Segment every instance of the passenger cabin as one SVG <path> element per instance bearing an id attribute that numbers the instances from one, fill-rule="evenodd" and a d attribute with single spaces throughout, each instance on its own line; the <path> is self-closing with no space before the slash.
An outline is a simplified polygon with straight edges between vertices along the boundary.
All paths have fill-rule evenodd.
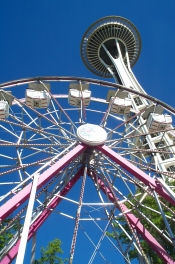
<path id="1" fill-rule="evenodd" d="M 172 123 L 172 118 L 171 116 L 167 114 L 163 115 L 164 114 L 160 115 L 156 113 L 151 113 L 148 118 L 147 123 L 146 122 L 149 131 L 152 132 L 161 131 L 159 130 L 164 130 L 168 129 L 168 128 Z"/>
<path id="2" fill-rule="evenodd" d="M 9 105 L 7 101 L 2 101 L 4 100 L 0 101 L 0 119 L 7 119 L 9 115 Z"/>
<path id="3" fill-rule="evenodd" d="M 11 91 L 4 91 L 6 92 L 0 91 L 0 119 L 7 119 L 9 115 L 9 106 L 11 106 L 12 105 L 13 97 L 11 93 Z"/>
<path id="4" fill-rule="evenodd" d="M 49 106 L 50 102 L 50 96 L 47 91 L 43 90 L 44 91 L 38 91 L 30 89 L 26 89 L 26 97 L 25 95 L 26 100 L 26 104 L 31 107 L 34 108 L 47 108 Z"/>
<path id="5" fill-rule="evenodd" d="M 111 97 L 110 103 L 112 103 L 111 109 L 110 112 L 116 114 L 129 114 L 130 112 L 131 107 L 132 105 L 132 100 L 126 97 L 127 98 L 122 99 L 117 97 L 114 99 L 114 97 Z"/>
<path id="6" fill-rule="evenodd" d="M 91 91 L 87 90 L 79 91 L 81 90 L 73 89 L 69 89 L 68 99 L 68 103 L 73 106 L 77 106 L 79 107 L 81 103 L 81 99 L 82 101 L 84 106 L 87 107 L 89 105 L 91 97 Z"/>

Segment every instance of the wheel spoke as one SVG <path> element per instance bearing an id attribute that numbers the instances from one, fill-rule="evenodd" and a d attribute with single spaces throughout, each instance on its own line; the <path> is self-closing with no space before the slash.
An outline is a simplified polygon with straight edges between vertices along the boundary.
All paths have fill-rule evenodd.
<path id="1" fill-rule="evenodd" d="M 70 263 L 78 261 L 78 254 L 81 247 L 87 247 L 86 263 L 108 262 L 115 251 L 120 253 L 125 263 L 133 263 L 129 256 L 131 251 L 136 250 L 139 260 L 145 263 L 149 262 L 148 258 L 142 243 L 143 239 L 152 247 L 152 240 L 161 250 L 153 249 L 166 261 L 168 257 L 162 246 L 162 241 L 166 241 L 167 245 L 174 246 L 174 240 L 175 198 L 174 193 L 175 165 L 174 128 L 172 124 L 164 129 L 160 127 L 156 131 L 151 131 L 148 126 L 148 112 L 155 99 L 144 94 L 121 85 L 96 80 L 62 77 L 46 77 L 39 79 L 28 79 L 0 85 L 4 90 L 11 85 L 13 99 L 8 118 L 0 118 L 0 158 L 1 166 L 0 171 L 1 181 L 0 185 L 1 195 L 0 199 L 1 207 L 0 219 L 5 220 L 10 216 L 10 220 L 0 231 L 1 236 L 18 224 L 19 226 L 13 234 L 11 241 L 5 245 L 1 253 L 1 257 L 5 263 L 9 263 L 9 256 L 15 257 L 20 244 L 20 237 L 22 233 L 27 212 L 27 203 L 30 198 L 30 192 L 34 177 L 38 172 L 39 176 L 36 194 L 34 201 L 28 236 L 28 241 L 39 228 L 43 228 L 45 220 L 53 213 L 55 218 L 68 229 L 70 245 Z M 39 91 L 45 91 L 49 94 L 50 102 L 48 106 L 43 108 L 37 108 L 27 105 L 27 100 L 19 97 L 15 86 L 16 82 L 20 84 L 20 89 L 26 91 L 26 84 L 42 85 Z M 70 105 L 69 94 L 63 94 L 65 80 L 73 82 L 77 88 L 89 82 L 92 95 L 89 105 L 85 104 L 84 90 L 79 88 L 80 94 L 77 105 Z M 131 111 L 127 114 L 117 114 L 110 111 L 114 103 L 115 93 L 120 93 L 120 87 L 122 92 L 128 92 L 132 102 Z M 107 133 L 107 140 L 100 145 L 94 144 L 89 131 L 94 131 L 93 124 Z M 171 112 L 172 119 L 174 120 L 175 111 L 170 107 L 165 105 L 156 99 L 156 103 L 149 114 L 154 114 L 156 107 L 161 106 L 166 114 Z M 78 133 L 78 129 L 88 124 L 92 125 L 88 132 L 84 130 L 84 137 L 89 137 L 85 144 Z M 143 108 L 136 109 L 134 98 L 138 96 L 144 103 Z M 81 176 L 87 179 L 83 184 L 83 195 L 78 195 L 81 189 Z M 108 93 L 113 88 L 113 100 L 106 98 L 106 89 Z M 103 91 L 100 99 L 96 94 L 100 83 Z M 48 80 L 52 84 L 51 91 L 46 89 Z M 161 220 L 161 224 L 156 224 L 154 220 L 157 216 Z M 109 32 L 101 32 L 101 37 Z M 100 140 L 100 132 L 95 140 Z M 123 243 L 122 236 L 128 243 Z M 160 244 L 155 238 L 160 237 Z M 146 231 L 144 235 L 142 231 L 144 227 Z M 147 202 L 152 201 L 153 207 Z"/>

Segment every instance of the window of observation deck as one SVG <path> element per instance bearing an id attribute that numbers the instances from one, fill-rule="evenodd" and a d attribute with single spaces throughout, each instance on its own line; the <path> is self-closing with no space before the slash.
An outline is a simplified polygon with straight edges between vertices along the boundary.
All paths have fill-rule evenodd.
<path id="1" fill-rule="evenodd" d="M 134 100 L 137 106 L 143 105 L 143 103 L 140 98 L 141 97 L 135 97 Z"/>
<path id="2" fill-rule="evenodd" d="M 168 170 L 166 171 L 173 172 L 175 173 L 175 165 L 172 165 L 166 168 Z"/>
<path id="3" fill-rule="evenodd" d="M 149 135 L 152 137 L 153 138 L 159 136 L 159 133 L 153 133 Z"/>
<path id="4" fill-rule="evenodd" d="M 155 145 L 159 150 L 160 148 L 160 152 L 159 153 L 162 160 L 166 160 L 172 158 L 172 154 L 168 153 L 164 153 L 166 152 L 170 152 L 170 150 L 166 144 L 165 141 L 162 141 L 155 143 Z M 162 149 L 162 153 L 161 151 Z"/>

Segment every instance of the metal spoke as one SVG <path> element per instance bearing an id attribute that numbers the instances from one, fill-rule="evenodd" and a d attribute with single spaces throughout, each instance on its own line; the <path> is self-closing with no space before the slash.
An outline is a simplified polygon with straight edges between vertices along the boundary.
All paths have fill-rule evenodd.
<path id="1" fill-rule="evenodd" d="M 10 113 L 8 119 L 0 119 L 0 150 L 1 168 L 0 175 L 2 180 L 0 186 L 4 190 L 0 198 L 1 204 L 8 204 L 14 208 L 9 211 L 14 213 L 9 225 L 2 230 L 2 234 L 12 227 L 18 220 L 23 227 L 28 206 L 20 204 L 18 211 L 12 200 L 22 193 L 21 200 L 28 192 L 24 194 L 26 186 L 30 185 L 35 172 L 42 175 L 63 158 L 81 141 L 77 135 L 76 127 L 80 127 L 85 124 L 91 123 L 91 117 L 94 116 L 95 123 L 109 134 L 104 146 L 86 146 L 87 152 L 80 155 L 66 165 L 55 177 L 50 177 L 48 182 L 37 190 L 30 226 L 37 225 L 38 221 L 42 221 L 40 217 L 47 212 L 49 216 L 53 211 L 56 217 L 64 218 L 68 221 L 75 221 L 70 257 L 69 262 L 77 261 L 79 243 L 77 237 L 81 236 L 80 229 L 92 246 L 91 253 L 85 261 L 93 264 L 100 259 L 107 262 L 110 258 L 103 250 L 103 245 L 107 246 L 109 242 L 114 250 L 120 253 L 126 263 L 132 263 L 129 257 L 134 248 L 138 254 L 139 261 L 145 263 L 149 261 L 142 246 L 142 236 L 126 217 L 128 214 L 137 215 L 142 225 L 146 224 L 162 239 L 170 245 L 174 244 L 174 232 L 173 227 L 175 212 L 166 201 L 175 203 L 174 194 L 175 187 L 170 183 L 164 183 L 167 178 L 174 179 L 174 171 L 168 171 L 164 165 L 160 166 L 160 156 L 171 157 L 170 165 L 174 163 L 175 150 L 172 138 L 168 141 L 167 147 L 154 145 L 154 133 L 145 128 L 147 124 L 142 117 L 148 111 L 149 105 L 137 111 L 134 107 L 128 115 L 120 115 L 110 112 L 113 102 L 104 98 L 91 98 L 91 106 L 85 108 L 82 95 L 80 99 L 81 107 L 67 106 L 68 95 L 49 91 L 50 98 L 50 106 L 44 109 L 37 109 L 28 107 L 24 99 L 16 98 L 15 89 L 14 87 L 14 100 L 10 108 Z M 64 188 L 70 186 L 69 182 L 76 181 L 75 175 L 85 162 L 88 177 L 86 178 L 84 200 L 80 194 L 79 199 L 75 199 L 73 193 L 66 197 Z M 125 164 L 129 162 L 148 175 L 156 184 L 156 188 L 152 190 L 151 186 L 146 184 L 145 179 L 138 179 L 122 165 L 105 153 L 101 153 L 101 148 L 106 149 L 108 148 L 125 160 Z M 128 87 L 99 81 L 102 89 L 105 84 L 107 89 L 120 88 L 124 91 L 130 92 L 132 98 L 139 94 L 140 98 L 148 100 L 153 99 L 136 91 L 131 92 Z M 157 130 L 159 141 L 167 140 L 169 133 L 174 131 L 174 126 Z M 10 244 L 3 251 L 4 257 L 6 252 L 12 250 L 15 244 L 19 246 L 18 238 L 22 231 L 22 227 L 13 237 Z M 86 187 L 91 198 L 90 180 L 92 179 L 93 192 L 97 192 L 97 200 L 87 200 Z M 94 240 L 93 232 L 86 227 L 92 223 L 101 233 L 97 236 L 98 240 Z M 128 239 L 128 244 L 123 244 L 115 228 L 116 224 L 120 230 Z M 163 229 L 155 224 L 151 214 L 162 218 L 164 225 Z M 55 200 L 60 201 L 65 205 L 61 210 L 51 207 Z M 153 208 L 145 203 L 149 197 L 158 202 L 157 207 Z M 115 240 L 106 235 L 106 231 L 115 233 Z M 85 79 L 76 79 L 77 83 L 83 85 Z M 92 95 L 94 90 L 96 81 L 89 81 L 92 85 Z M 127 231 L 120 219 L 123 218 L 128 226 Z M 78 205 L 79 213 L 74 209 L 70 211 L 66 208 L 72 208 Z M 45 88 L 45 80 L 43 77 L 40 84 Z M 168 106 L 165 110 L 175 114 Z M 119 93 L 114 90 L 114 100 Z M 153 143 L 146 146 L 145 140 Z M 103 181 L 104 185 L 104 191 L 100 188 Z M 156 183 L 157 182 L 162 186 L 162 191 Z M 111 195 L 116 198 L 111 201 Z M 156 112 L 154 106 L 152 113 Z M 158 195 L 164 195 L 161 199 Z M 39 83 L 37 78 L 35 84 Z M 127 209 L 124 205 L 129 205 Z M 166 163 L 165 159 L 162 164 Z"/>

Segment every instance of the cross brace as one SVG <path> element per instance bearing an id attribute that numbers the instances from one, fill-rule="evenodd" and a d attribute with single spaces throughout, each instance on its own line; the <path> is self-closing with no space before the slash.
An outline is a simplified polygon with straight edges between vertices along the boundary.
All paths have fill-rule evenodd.
<path id="1" fill-rule="evenodd" d="M 175 206 L 175 200 L 172 199 L 172 198 L 161 185 L 159 182 L 152 178 L 144 172 L 138 168 L 130 162 L 106 146 L 105 145 L 103 146 L 98 146 L 97 149 L 99 150 L 107 156 L 117 164 L 119 164 L 122 168 L 126 170 L 135 177 L 146 185 L 150 187 L 150 189 L 154 190 L 161 196 L 170 203 Z"/>
<path id="2" fill-rule="evenodd" d="M 57 206 L 62 200 L 62 196 L 63 198 L 72 188 L 79 179 L 83 174 L 84 170 L 84 167 L 82 167 L 76 174 L 63 189 L 60 193 L 60 195 L 61 197 L 56 196 L 53 200 L 49 205 L 42 213 L 34 222 L 31 226 L 29 232 L 28 237 L 28 241 L 35 235 L 37 231 L 45 221 L 50 215 Z M 3 264 L 8 264 L 12 262 L 16 256 L 17 255 L 20 243 L 20 238 L 16 243 L 10 250 L 0 263 Z"/>
<path id="3" fill-rule="evenodd" d="M 83 145 L 80 144 L 73 149 L 69 152 L 53 165 L 48 169 L 41 174 L 38 180 L 37 190 L 42 187 L 50 180 L 55 176 L 74 159 L 83 152 L 87 149 L 87 146 Z M 30 197 L 31 187 L 32 189 L 32 183 L 29 183 L 29 184 L 16 194 L 4 204 L 0 207 L 0 220 L 2 221 L 7 217 L 23 203 Z"/>

